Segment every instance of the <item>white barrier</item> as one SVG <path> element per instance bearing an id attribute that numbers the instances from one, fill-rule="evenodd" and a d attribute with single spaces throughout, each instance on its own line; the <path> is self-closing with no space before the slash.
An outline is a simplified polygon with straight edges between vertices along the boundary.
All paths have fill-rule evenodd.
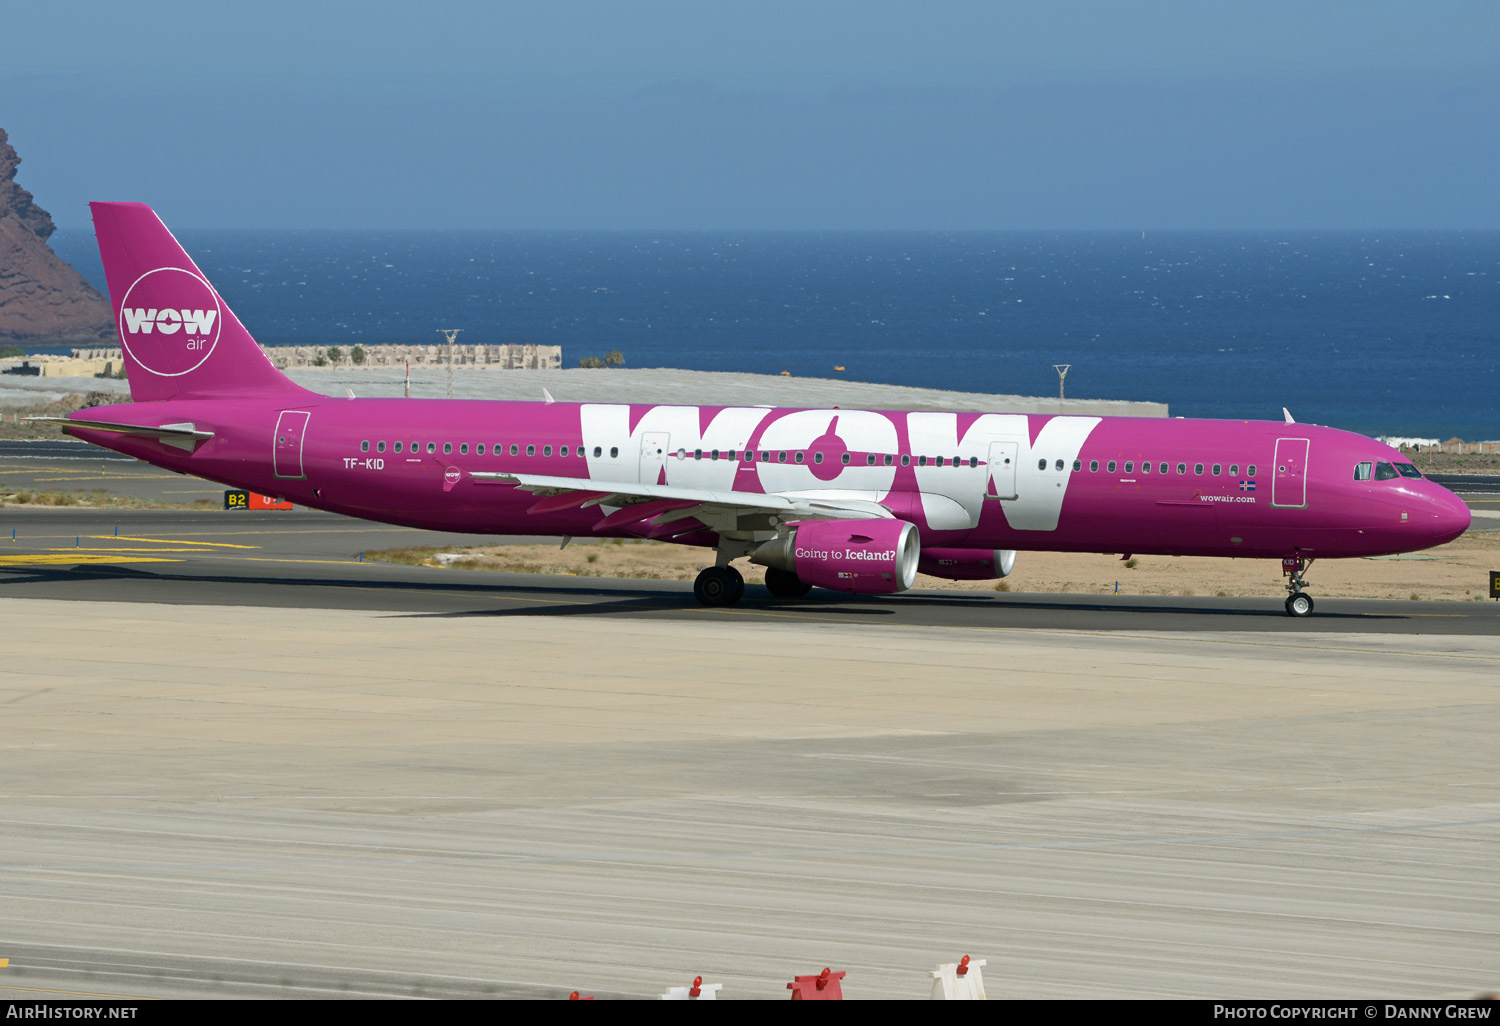
<path id="1" fill-rule="evenodd" d="M 941 964 L 931 974 L 934 979 L 931 1000 L 987 1000 L 982 977 L 982 967 L 987 964 L 987 960 L 972 961 L 969 956 L 964 956 L 960 962 Z"/>

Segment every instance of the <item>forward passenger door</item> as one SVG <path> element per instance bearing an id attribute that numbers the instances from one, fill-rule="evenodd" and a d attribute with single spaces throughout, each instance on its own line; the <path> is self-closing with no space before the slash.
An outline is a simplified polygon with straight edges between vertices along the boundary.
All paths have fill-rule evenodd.
<path id="1" fill-rule="evenodd" d="M 1000 499 L 1013 499 L 1017 498 L 1016 477 L 1017 463 L 1020 445 L 1017 441 L 998 440 L 990 442 L 988 458 L 988 475 L 987 498 Z"/>

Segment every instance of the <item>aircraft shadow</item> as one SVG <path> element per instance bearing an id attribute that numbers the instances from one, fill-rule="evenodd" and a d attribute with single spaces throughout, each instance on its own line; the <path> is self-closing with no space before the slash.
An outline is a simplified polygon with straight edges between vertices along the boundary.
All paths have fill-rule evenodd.
<path id="1" fill-rule="evenodd" d="M 499 579 L 510 575 L 497 575 L 478 582 L 451 576 L 442 580 L 414 580 L 392 575 L 374 579 L 326 575 L 312 576 L 183 573 L 113 564 L 80 564 L 72 566 L 0 566 L 0 594 L 14 594 L 25 587 L 108 581 L 216 586 L 228 590 L 207 600 L 202 593 L 153 595 L 151 601 L 188 604 L 319 605 L 310 599 L 278 600 L 263 590 L 331 590 L 368 596 L 471 597 L 480 602 L 502 595 L 508 603 L 502 607 L 418 610 L 383 607 L 380 602 L 346 601 L 328 603 L 330 608 L 374 609 L 406 617 L 479 617 L 625 615 L 698 609 L 684 582 L 651 582 L 678 587 L 633 587 L 619 579 L 566 578 L 566 584 L 554 585 Z M 1288 620 L 1279 603 L 1264 605 L 1205 597 L 1200 605 L 1141 596 L 1112 601 L 1048 595 L 1032 597 L 1016 594 L 910 593 L 897 596 L 852 596 L 776 599 L 758 597 L 759 586 L 752 585 L 734 611 L 814 618 L 840 618 L 855 622 L 919 611 L 931 614 L 979 609 L 1001 618 L 988 623 L 1001 626 L 1006 613 L 1074 613 L 1091 618 L 1181 616 L 1218 619 L 1241 618 Z M 1403 613 L 1320 611 L 1298 624 L 1310 626 L 1329 621 L 1407 620 Z M 87 599 L 130 600 L 128 595 L 90 594 Z M 241 589 L 263 589 L 259 595 Z"/>

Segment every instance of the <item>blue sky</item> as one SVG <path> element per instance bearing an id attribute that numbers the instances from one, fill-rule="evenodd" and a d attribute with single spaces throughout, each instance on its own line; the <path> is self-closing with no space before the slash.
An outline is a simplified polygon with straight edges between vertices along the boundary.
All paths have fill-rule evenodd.
<path id="1" fill-rule="evenodd" d="M 1500 5 L 1491 0 L 1321 2 L 1003 2 L 552 0 L 548 2 L 266 2 L 236 7 L 141 0 L 135 3 L 58 3 L 8 11 L 0 87 L 0 121 L 25 160 L 19 179 L 62 226 L 84 227 L 88 199 L 139 199 L 156 205 L 170 225 L 183 227 L 784 228 L 1500 228 Z"/>

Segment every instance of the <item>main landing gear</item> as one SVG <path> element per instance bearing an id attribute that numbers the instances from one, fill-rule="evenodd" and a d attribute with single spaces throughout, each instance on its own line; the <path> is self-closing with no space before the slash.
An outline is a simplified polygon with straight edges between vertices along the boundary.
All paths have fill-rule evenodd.
<path id="1" fill-rule="evenodd" d="M 742 575 L 732 566 L 725 565 L 708 567 L 700 572 L 695 581 L 694 593 L 699 603 L 705 606 L 731 606 L 737 603 L 743 595 L 745 584 Z"/>
<path id="2" fill-rule="evenodd" d="M 1283 572 L 1288 579 L 1286 587 L 1289 594 L 1285 604 L 1286 612 L 1292 617 L 1305 617 L 1313 612 L 1314 607 L 1313 598 L 1303 590 L 1306 584 L 1303 574 L 1311 567 L 1313 560 L 1295 556 L 1283 558 Z"/>
<path id="3" fill-rule="evenodd" d="M 739 602 L 744 593 L 745 583 L 740 573 L 733 566 L 726 565 L 706 568 L 699 573 L 694 583 L 694 595 L 703 606 L 731 606 Z M 799 598 L 809 593 L 811 585 L 803 582 L 793 573 L 772 568 L 767 568 L 765 582 L 767 589 L 774 598 Z"/>

